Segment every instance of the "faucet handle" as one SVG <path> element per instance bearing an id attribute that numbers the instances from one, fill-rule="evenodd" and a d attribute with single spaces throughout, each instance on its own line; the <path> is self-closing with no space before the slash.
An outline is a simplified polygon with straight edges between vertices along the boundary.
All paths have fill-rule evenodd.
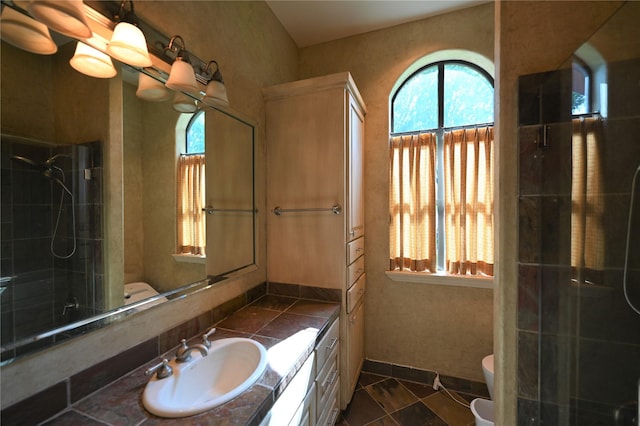
<path id="1" fill-rule="evenodd" d="M 202 335 L 203 343 L 205 347 L 209 348 L 211 347 L 211 343 L 208 338 L 217 331 L 215 327 L 213 327 L 204 334 Z"/>
<path id="2" fill-rule="evenodd" d="M 181 339 L 181 343 L 179 348 L 176 351 L 176 360 L 180 362 L 185 362 L 190 360 L 191 358 L 189 348 L 186 342 L 186 339 Z"/>
<path id="3" fill-rule="evenodd" d="M 172 375 L 173 374 L 173 370 L 169 364 L 168 359 L 164 358 L 161 363 L 151 367 L 145 371 L 145 376 L 152 376 L 155 372 L 158 379 L 163 379 Z"/>

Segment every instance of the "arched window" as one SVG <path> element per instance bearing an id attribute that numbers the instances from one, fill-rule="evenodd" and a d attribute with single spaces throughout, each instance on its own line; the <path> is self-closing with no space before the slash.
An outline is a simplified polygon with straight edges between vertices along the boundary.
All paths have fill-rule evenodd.
<path id="1" fill-rule="evenodd" d="M 186 129 L 185 148 L 184 154 L 204 154 L 205 150 L 205 114 L 202 110 L 195 113 L 190 119 Z"/>
<path id="2" fill-rule="evenodd" d="M 484 69 L 469 62 L 457 60 L 445 60 L 429 64 L 414 72 L 401 82 L 391 100 L 390 169 L 390 271 L 406 271 L 446 275 L 493 276 L 493 140 L 494 98 L 493 79 Z"/>
<path id="3" fill-rule="evenodd" d="M 590 108 L 591 98 L 590 93 L 591 77 L 591 73 L 587 65 L 583 61 L 576 57 L 574 57 L 572 68 L 572 115 L 578 115 L 590 113 Z"/>
<path id="4" fill-rule="evenodd" d="M 206 216 L 202 210 L 205 206 L 205 111 L 198 111 L 192 115 L 183 131 L 184 144 L 178 159 L 177 182 L 177 254 L 204 257 L 206 245 Z M 180 136 L 178 128 L 176 135 Z"/>

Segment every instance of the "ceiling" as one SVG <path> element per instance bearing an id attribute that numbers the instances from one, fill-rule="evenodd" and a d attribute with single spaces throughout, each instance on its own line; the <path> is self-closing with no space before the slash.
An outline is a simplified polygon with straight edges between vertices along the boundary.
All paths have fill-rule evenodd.
<path id="1" fill-rule="evenodd" d="M 305 47 L 358 34 L 364 33 L 449 12 L 487 2 L 487 0 L 345 0 L 266 0 L 268 5 L 299 47 Z"/>

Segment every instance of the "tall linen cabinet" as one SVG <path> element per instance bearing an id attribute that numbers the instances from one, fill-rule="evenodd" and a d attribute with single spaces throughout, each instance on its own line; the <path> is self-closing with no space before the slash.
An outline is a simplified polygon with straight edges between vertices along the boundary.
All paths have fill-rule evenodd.
<path id="1" fill-rule="evenodd" d="M 364 146 L 364 119 L 366 107 L 351 75 L 346 72 L 269 87 L 263 90 L 266 106 L 267 176 L 267 276 L 268 282 L 294 284 L 340 290 L 341 300 L 340 329 L 340 405 L 343 410 L 351 399 L 364 359 L 364 295 L 366 287 L 364 261 L 364 194 L 363 190 Z"/>

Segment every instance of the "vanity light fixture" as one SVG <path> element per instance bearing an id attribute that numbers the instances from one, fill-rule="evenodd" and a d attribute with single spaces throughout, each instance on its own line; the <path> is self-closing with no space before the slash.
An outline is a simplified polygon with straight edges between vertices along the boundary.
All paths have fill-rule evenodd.
<path id="1" fill-rule="evenodd" d="M 214 59 L 208 63 L 205 73 L 209 73 L 209 69 L 212 64 L 215 64 L 216 68 L 208 82 L 206 88 L 205 95 L 203 98 L 203 102 L 211 102 L 218 105 L 229 106 L 229 102 L 226 89 L 218 64 Z"/>
<path id="2" fill-rule="evenodd" d="M 47 26 L 3 4 L 2 11 L 0 17 L 0 33 L 2 40 L 18 48 L 37 54 L 54 54 L 57 50 L 57 46 L 52 39 Z"/>
<path id="3" fill-rule="evenodd" d="M 126 64 L 140 68 L 152 66 L 152 62 L 148 52 L 146 39 L 142 31 L 135 25 L 136 19 L 133 9 L 133 1 L 130 0 L 131 6 L 131 11 L 127 13 L 124 7 L 128 0 L 124 0 L 121 4 L 119 13 L 115 18 L 119 21 L 115 27 L 112 35 L 106 49 L 108 54 L 114 58 Z"/>
<path id="4" fill-rule="evenodd" d="M 69 62 L 72 67 L 83 74 L 93 77 L 100 78 L 110 78 L 115 76 L 117 72 L 109 56 L 86 44 L 78 41 L 74 55 Z"/>
<path id="5" fill-rule="evenodd" d="M 172 65 L 169 77 L 166 83 L 166 87 L 173 90 L 193 93 L 199 91 L 195 76 L 195 72 L 192 65 L 190 64 L 188 52 L 186 51 L 184 42 L 181 36 L 177 35 L 172 37 L 168 46 L 164 49 L 167 51 L 172 51 L 176 49 L 178 52 L 175 60 Z M 181 44 L 177 44 L 178 39 L 180 40 Z"/>
<path id="6" fill-rule="evenodd" d="M 85 15 L 83 1 L 81 0 L 31 0 L 26 7 L 27 11 L 37 20 L 55 31 L 73 38 L 85 39 L 92 37 L 92 32 L 89 26 Z"/>
<path id="7" fill-rule="evenodd" d="M 163 83 L 142 72 L 138 72 L 138 87 L 136 93 L 137 97 L 147 101 L 158 102 L 166 100 L 170 98 L 170 91 L 165 87 Z"/>
<path id="8" fill-rule="evenodd" d="M 194 99 L 191 98 L 187 95 L 181 92 L 176 92 L 174 97 L 173 104 L 173 109 L 178 112 L 183 113 L 193 113 L 197 111 L 197 107 Z"/>

